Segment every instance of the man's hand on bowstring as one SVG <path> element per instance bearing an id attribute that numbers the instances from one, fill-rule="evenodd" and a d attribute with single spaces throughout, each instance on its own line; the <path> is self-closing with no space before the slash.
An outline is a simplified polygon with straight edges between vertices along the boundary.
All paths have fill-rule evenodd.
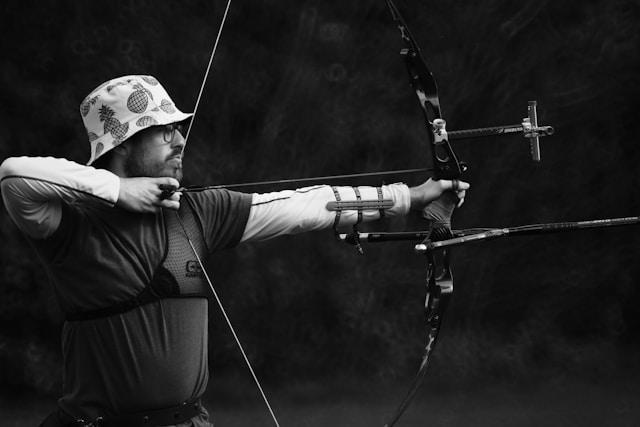
<path id="1" fill-rule="evenodd" d="M 433 226 L 437 228 L 443 227 L 450 230 L 450 222 L 453 211 L 455 207 L 459 207 L 463 204 L 466 194 L 466 190 L 470 189 L 470 184 L 457 180 L 439 180 L 435 181 L 431 179 L 416 187 L 410 188 L 412 209 L 421 210 L 422 217 L 433 222 Z"/>
<path id="2" fill-rule="evenodd" d="M 180 205 L 179 201 L 181 196 L 181 192 L 171 192 L 169 196 L 166 192 L 166 188 L 179 188 L 179 183 L 176 179 L 168 177 L 160 178 L 138 177 L 132 178 L 120 178 L 120 188 L 119 195 L 116 205 L 132 212 L 147 213 L 157 212 L 162 208 L 166 208 L 178 210 Z"/>

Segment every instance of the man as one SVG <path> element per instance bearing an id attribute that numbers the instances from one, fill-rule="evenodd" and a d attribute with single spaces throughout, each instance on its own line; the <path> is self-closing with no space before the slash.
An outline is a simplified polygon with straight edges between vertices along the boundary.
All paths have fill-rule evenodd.
<path id="1" fill-rule="evenodd" d="M 59 399 L 58 408 L 43 424 L 47 426 L 88 425 L 120 426 L 161 425 L 209 426 L 208 414 L 198 401 L 207 386 L 207 286 L 191 244 L 199 257 L 243 242 L 378 219 L 383 214 L 389 216 L 406 214 L 411 209 L 422 209 L 448 191 L 450 204 L 463 200 L 468 183 L 430 180 L 414 189 L 400 183 L 379 188 L 318 186 L 266 194 L 245 194 L 221 189 L 190 193 L 163 192 L 163 186 L 178 188 L 182 177 L 182 158 L 185 142 L 180 126 L 192 116 L 179 110 L 159 82 L 151 76 L 124 76 L 99 85 L 79 107 L 92 149 L 87 167 L 61 158 L 7 158 L 0 167 L 1 191 L 8 214 L 33 245 L 50 276 L 66 320 L 61 331 L 64 367 L 63 396 Z M 336 211 L 328 210 L 327 203 L 338 200 L 387 200 L 390 207 Z"/>

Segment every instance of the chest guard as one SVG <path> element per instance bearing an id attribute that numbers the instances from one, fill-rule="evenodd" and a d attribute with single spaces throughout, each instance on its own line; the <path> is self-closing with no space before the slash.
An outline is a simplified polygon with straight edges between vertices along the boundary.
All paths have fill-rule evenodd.
<path id="1" fill-rule="evenodd" d="M 208 297 L 209 289 L 200 265 L 197 260 L 189 243 L 190 238 L 201 260 L 205 257 L 206 249 L 202 230 L 188 201 L 183 199 L 186 209 L 182 209 L 179 216 L 177 212 L 165 209 L 163 213 L 165 223 L 167 239 L 167 250 L 163 261 L 157 269 L 147 289 L 158 297 Z"/>
<path id="2" fill-rule="evenodd" d="M 201 227 L 188 200 L 183 200 L 183 207 L 179 213 L 168 209 L 162 209 L 166 239 L 166 247 L 163 260 L 156 269 L 151 280 L 140 293 L 130 300 L 124 301 L 105 308 L 71 313 L 66 313 L 66 320 L 73 321 L 95 319 L 126 312 L 140 306 L 166 298 L 194 297 L 205 298 L 209 296 L 209 289 L 200 265 L 195 257 L 189 243 L 190 239 L 200 257 L 204 259 L 206 248 Z"/>

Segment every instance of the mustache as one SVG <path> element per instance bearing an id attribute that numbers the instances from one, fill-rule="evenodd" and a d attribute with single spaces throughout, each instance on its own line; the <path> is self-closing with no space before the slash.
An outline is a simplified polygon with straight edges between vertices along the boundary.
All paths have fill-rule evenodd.
<path id="1" fill-rule="evenodd" d="M 175 149 L 173 149 L 167 157 L 166 160 L 169 160 L 175 157 L 177 157 L 182 158 L 183 150 L 179 148 Z"/>

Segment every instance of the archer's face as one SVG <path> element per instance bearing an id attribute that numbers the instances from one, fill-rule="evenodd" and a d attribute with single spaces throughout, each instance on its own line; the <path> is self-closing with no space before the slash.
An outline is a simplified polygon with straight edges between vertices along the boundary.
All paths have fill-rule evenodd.
<path id="1" fill-rule="evenodd" d="M 133 141 L 129 149 L 129 153 L 124 165 L 127 176 L 132 177 L 138 176 L 153 177 L 172 177 L 180 181 L 182 180 L 182 159 L 185 141 L 180 129 L 175 124 L 167 125 L 153 126 L 141 132 L 140 137 Z"/>

